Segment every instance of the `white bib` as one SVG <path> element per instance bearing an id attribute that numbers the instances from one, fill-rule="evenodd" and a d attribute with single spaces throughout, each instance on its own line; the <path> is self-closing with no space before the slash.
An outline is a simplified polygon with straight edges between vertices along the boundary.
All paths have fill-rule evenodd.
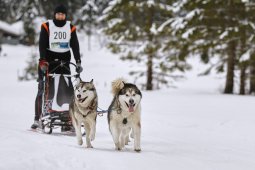
<path id="1" fill-rule="evenodd" d="M 57 27 L 53 22 L 53 20 L 48 20 L 49 24 L 49 50 L 55 52 L 66 52 L 70 50 L 70 44 L 71 34 L 70 21 L 67 21 L 65 25 L 62 27 Z"/>

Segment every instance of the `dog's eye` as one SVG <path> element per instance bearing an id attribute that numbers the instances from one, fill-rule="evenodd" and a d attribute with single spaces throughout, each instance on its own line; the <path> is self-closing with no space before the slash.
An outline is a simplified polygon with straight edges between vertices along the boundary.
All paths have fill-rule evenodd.
<path id="1" fill-rule="evenodd" d="M 134 96 L 136 96 L 136 94 L 131 95 Z"/>
<path id="2" fill-rule="evenodd" d="M 127 97 L 130 95 L 126 94 L 126 98 Z"/>
<path id="3" fill-rule="evenodd" d="M 86 90 L 83 90 L 83 92 L 86 92 Z"/>

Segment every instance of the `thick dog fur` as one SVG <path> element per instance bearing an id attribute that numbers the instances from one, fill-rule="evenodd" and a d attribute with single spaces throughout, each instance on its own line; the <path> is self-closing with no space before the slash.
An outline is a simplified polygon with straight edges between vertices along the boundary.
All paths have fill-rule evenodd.
<path id="1" fill-rule="evenodd" d="M 79 146 L 83 144 L 81 129 L 83 123 L 86 133 L 86 144 L 88 148 L 93 148 L 92 144 L 91 146 L 91 141 L 95 139 L 96 127 L 96 123 L 97 113 L 96 111 L 98 103 L 97 93 L 93 83 L 93 79 L 89 82 L 84 82 L 80 81 L 78 82 L 74 92 L 74 97 L 71 103 L 70 104 L 69 113 L 71 117 L 73 125 L 75 129 L 78 142 Z"/>
<path id="2" fill-rule="evenodd" d="M 127 83 L 121 78 L 116 80 L 112 84 L 112 90 L 114 98 L 108 110 L 108 119 L 109 129 L 112 135 L 116 150 L 122 150 L 126 144 L 127 146 L 129 139 L 129 135 L 132 129 L 131 138 L 133 135 L 134 141 L 134 150 L 138 152 L 141 151 L 140 143 L 141 133 L 141 122 L 140 118 L 141 110 L 141 106 L 140 102 L 142 97 L 141 91 L 133 84 Z"/>

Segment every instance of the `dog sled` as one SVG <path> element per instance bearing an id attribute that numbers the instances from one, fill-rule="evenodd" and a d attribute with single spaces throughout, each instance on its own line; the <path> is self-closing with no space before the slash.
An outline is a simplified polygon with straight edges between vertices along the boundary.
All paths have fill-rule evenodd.
<path id="1" fill-rule="evenodd" d="M 80 77 L 80 73 L 72 74 L 61 74 L 51 73 L 55 70 L 54 68 L 52 72 L 46 71 L 43 77 L 43 81 L 44 87 L 43 85 L 42 104 L 42 112 L 41 117 L 39 121 L 40 126 L 43 133 L 51 134 L 54 131 L 52 130 L 61 127 L 61 132 L 70 130 L 73 128 L 71 119 L 69 115 L 69 104 L 74 93 L 72 80 Z M 55 64 L 56 68 L 67 69 L 67 71 L 71 73 L 71 68 L 77 69 L 77 66 L 73 63 L 64 61 L 56 60 L 48 64 Z M 65 66 L 69 64 L 69 67 Z"/>

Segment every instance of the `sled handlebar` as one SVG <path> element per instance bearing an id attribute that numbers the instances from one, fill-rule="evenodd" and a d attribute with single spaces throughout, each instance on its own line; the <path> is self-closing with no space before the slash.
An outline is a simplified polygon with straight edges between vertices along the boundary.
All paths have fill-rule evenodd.
<path id="1" fill-rule="evenodd" d="M 67 77 L 73 77 L 77 78 L 81 75 L 79 73 L 71 75 L 63 74 L 58 74 L 54 73 L 52 74 L 48 74 L 49 77 L 54 77 L 62 75 L 62 76 Z"/>
<path id="2" fill-rule="evenodd" d="M 77 65 L 72 62 L 68 61 L 65 61 L 56 59 L 53 61 L 49 62 L 49 64 L 59 64 L 60 67 L 63 67 L 65 63 L 66 64 L 73 65 L 76 69 Z"/>
<path id="3" fill-rule="evenodd" d="M 58 66 L 56 66 L 56 68 L 54 68 L 51 72 L 50 71 L 48 75 L 52 77 L 54 77 L 58 75 L 59 74 L 51 73 L 53 72 L 58 68 L 61 67 L 62 67 L 71 72 L 70 68 L 67 67 L 66 64 L 74 66 L 76 69 L 77 67 L 78 66 L 74 63 L 69 61 L 65 61 L 56 59 L 56 60 L 49 62 L 49 64 L 58 64 Z M 78 78 L 80 75 L 80 73 L 76 73 L 78 74 L 71 75 L 65 74 L 61 74 L 65 77 L 73 77 Z"/>

